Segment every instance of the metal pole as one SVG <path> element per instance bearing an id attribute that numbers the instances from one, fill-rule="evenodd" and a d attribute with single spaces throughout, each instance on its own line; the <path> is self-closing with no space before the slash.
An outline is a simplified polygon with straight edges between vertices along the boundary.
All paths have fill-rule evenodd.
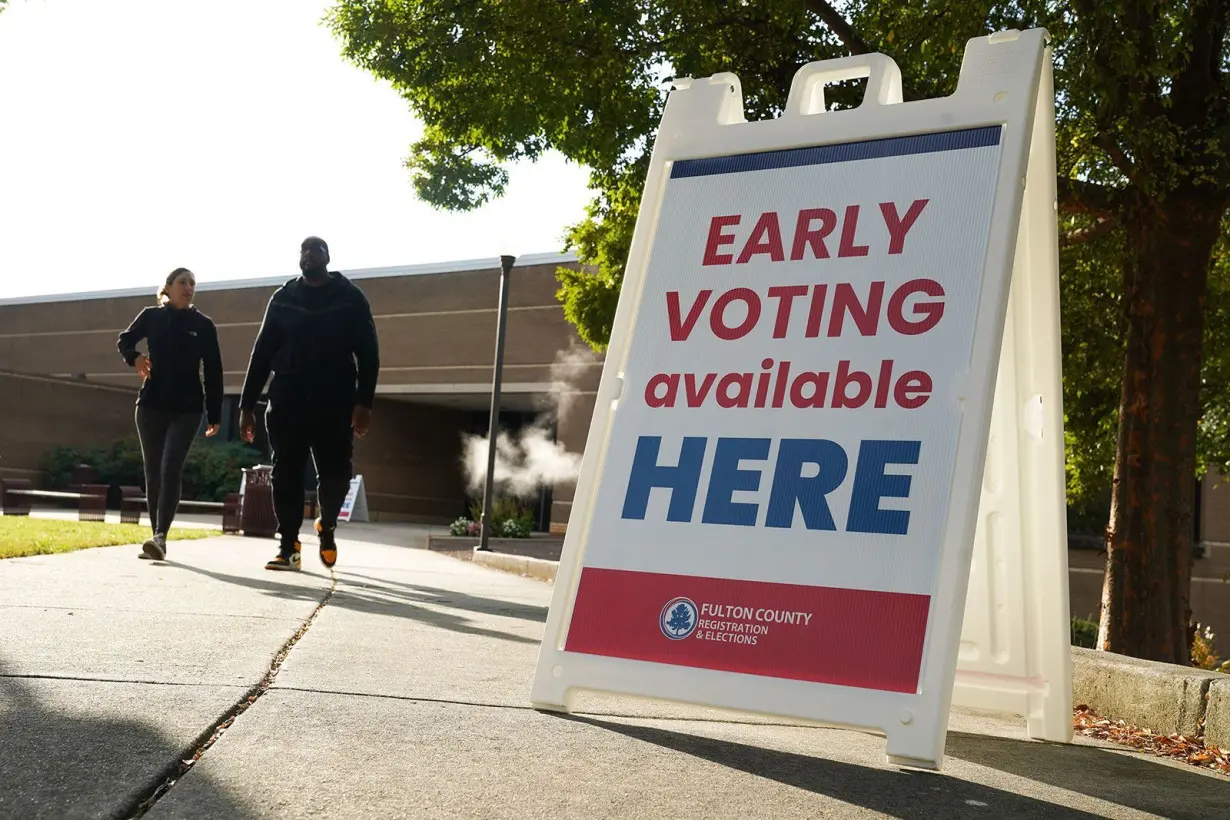
<path id="1" fill-rule="evenodd" d="M 491 510 L 493 502 L 493 483 L 498 437 L 498 417 L 500 404 L 506 321 L 510 273 L 517 257 L 510 255 L 501 255 L 501 270 L 495 351 L 488 433 L 489 439 L 481 527 L 480 544 L 477 549 L 481 551 L 490 551 L 489 542 L 491 523 Z"/>

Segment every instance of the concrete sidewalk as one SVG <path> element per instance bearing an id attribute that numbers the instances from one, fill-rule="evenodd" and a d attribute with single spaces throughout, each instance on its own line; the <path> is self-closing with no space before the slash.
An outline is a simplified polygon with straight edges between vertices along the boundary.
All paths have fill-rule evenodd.
<path id="1" fill-rule="evenodd" d="M 423 550 L 405 548 L 406 535 L 373 534 L 343 545 L 335 576 L 321 569 L 312 544 L 306 544 L 303 574 L 264 572 L 271 542 L 240 538 L 174 543 L 166 565 L 138 561 L 132 546 L 0 562 L 0 817 L 130 817 L 162 787 L 148 818 L 362 817 L 557 818 L 1029 817 L 1206 818 L 1220 816 L 1230 804 L 1230 779 L 1092 743 L 1061 747 L 1024 742 L 1022 721 L 992 715 L 954 714 L 944 773 L 926 774 L 886 766 L 883 738 L 681 706 L 591 695 L 579 697 L 573 718 L 539 714 L 528 707 L 529 685 L 552 587 Z M 166 786 L 219 723 L 255 697 L 185 774 Z M 290 641 L 292 646 L 269 683 L 270 666 Z"/>

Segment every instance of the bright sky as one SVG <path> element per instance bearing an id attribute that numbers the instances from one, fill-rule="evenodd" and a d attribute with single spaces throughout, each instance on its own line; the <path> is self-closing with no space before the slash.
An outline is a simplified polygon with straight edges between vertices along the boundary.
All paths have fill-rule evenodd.
<path id="1" fill-rule="evenodd" d="M 298 242 L 314 233 L 329 241 L 334 268 L 345 269 L 469 259 L 499 255 L 559 252 L 565 227 L 583 218 L 586 171 L 554 155 L 536 164 L 512 167 L 508 194 L 478 211 L 462 214 L 437 211 L 417 199 L 402 163 L 422 128 L 392 89 L 341 58 L 341 43 L 320 23 L 328 0 L 12 0 L 0 20 L 0 298 L 158 285 L 175 266 L 191 267 L 200 281 L 297 275 Z"/>

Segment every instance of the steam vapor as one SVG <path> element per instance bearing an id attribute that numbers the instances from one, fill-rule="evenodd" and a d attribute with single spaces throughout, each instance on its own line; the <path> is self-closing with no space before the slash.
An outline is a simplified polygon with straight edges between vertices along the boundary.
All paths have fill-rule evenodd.
<path id="1" fill-rule="evenodd" d="M 559 443 L 552 441 L 548 429 L 535 425 L 520 430 L 515 441 L 507 433 L 501 433 L 497 439 L 494 482 L 505 491 L 517 496 L 524 496 L 534 491 L 539 485 L 573 481 L 579 474 L 581 455 L 567 452 Z M 488 437 L 466 436 L 463 445 L 464 465 L 469 489 L 474 493 L 482 490 L 486 472 Z"/>
<path id="2" fill-rule="evenodd" d="M 550 400 L 535 422 L 521 430 L 514 437 L 502 431 L 497 438 L 494 482 L 500 491 L 518 496 L 528 495 L 541 485 L 572 482 L 580 475 L 581 455 L 569 452 L 560 444 L 552 440 L 551 424 L 567 417 L 574 405 L 578 392 L 575 386 L 585 369 L 598 360 L 592 352 L 573 341 L 569 349 L 558 352 L 551 367 Z M 469 490 L 475 493 L 481 492 L 485 481 L 487 454 L 489 438 L 485 436 L 463 435 L 463 466 Z"/>

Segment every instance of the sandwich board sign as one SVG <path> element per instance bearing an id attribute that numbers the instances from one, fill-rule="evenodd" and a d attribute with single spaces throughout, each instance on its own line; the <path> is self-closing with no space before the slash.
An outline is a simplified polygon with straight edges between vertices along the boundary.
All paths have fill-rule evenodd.
<path id="1" fill-rule="evenodd" d="M 1021 528 L 1063 522 L 1062 437 L 1059 408 L 1053 100 L 1046 31 L 1005 32 L 969 41 L 957 90 L 951 97 L 903 103 L 896 63 L 880 54 L 809 64 L 796 74 L 782 118 L 747 124 L 735 75 L 679 81 L 668 98 L 653 152 L 531 693 L 535 709 L 568 711 L 575 690 L 590 689 L 872 729 L 886 734 L 888 758 L 902 764 L 940 768 L 951 702 L 1008 706 L 1028 715 L 1031 732 L 1058 725 L 1045 719 L 1062 708 L 1070 739 L 1070 683 L 1040 658 L 1068 652 L 1066 553 L 1062 536 L 1039 555 Z M 856 110 L 824 111 L 824 83 L 867 77 L 866 98 Z M 1004 578 L 1011 559 L 1029 572 L 1055 606 L 1025 609 L 1026 578 Z M 991 629 L 962 626 L 967 594 L 975 594 L 998 619 Z M 994 486 L 983 486 L 993 419 L 997 423 Z M 1010 482 L 1002 476 L 1027 460 L 1033 473 Z M 1018 252 L 1023 225 L 1038 250 Z M 1004 364 L 1000 350 L 1034 357 Z M 1062 630 L 1057 649 L 1046 644 L 1057 624 Z M 961 651 L 968 672 L 955 688 Z M 1027 256 L 1035 270 L 1016 270 Z"/>
<path id="2" fill-rule="evenodd" d="M 369 521 L 364 481 L 362 475 L 357 475 L 350 480 L 349 487 L 338 516 L 338 522 L 365 522 Z"/>

